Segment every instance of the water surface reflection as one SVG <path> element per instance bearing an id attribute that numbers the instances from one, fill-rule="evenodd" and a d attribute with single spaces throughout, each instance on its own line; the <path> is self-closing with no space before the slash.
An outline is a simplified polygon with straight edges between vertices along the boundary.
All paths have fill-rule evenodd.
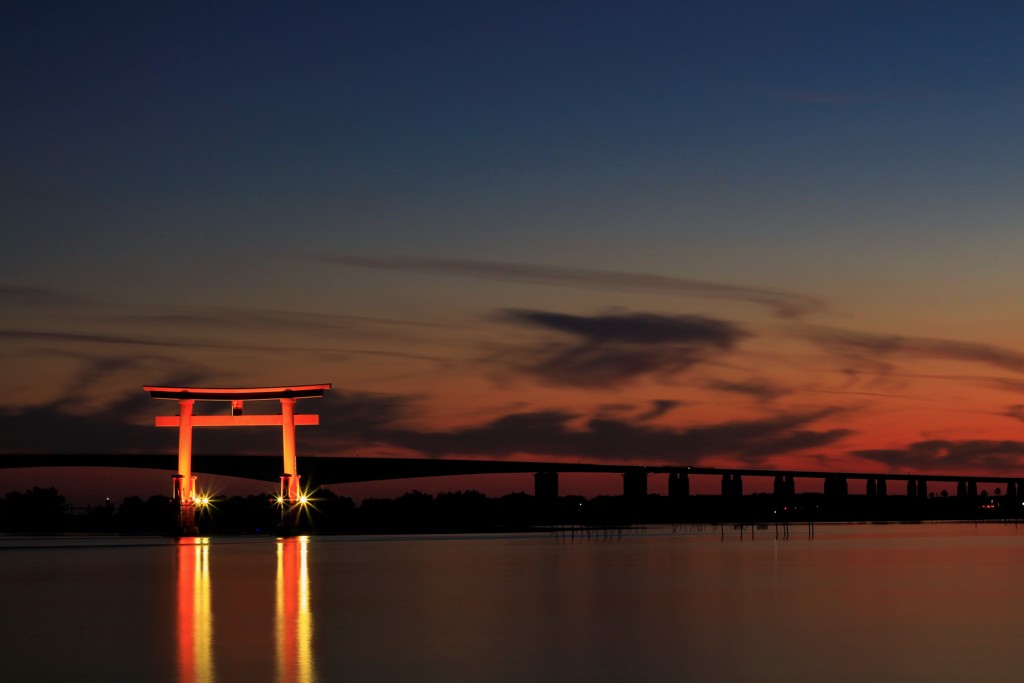
<path id="1" fill-rule="evenodd" d="M 546 534 L 460 537 L 361 537 L 166 539 L 80 538 L 0 539 L 0 633 L 4 634 L 3 683 L 49 680 L 100 683 L 116 680 L 158 683 L 349 681 L 390 683 L 403 680 L 506 683 L 533 680 L 606 682 L 631 680 L 712 683 L 855 683 L 896 680 L 1019 682 L 1019 639 L 1024 630 L 1024 528 L 1011 525 L 822 526 L 813 541 L 659 530 L 606 542 L 565 543 Z"/>
<path id="2" fill-rule="evenodd" d="M 210 545 L 208 538 L 180 538 L 177 545 L 177 637 L 179 678 L 184 683 L 205 683 L 214 680 L 213 657 L 213 616 L 211 606 L 211 597 L 209 563 Z"/>
<path id="3" fill-rule="evenodd" d="M 279 681 L 312 681 L 316 680 L 313 653 L 313 620 L 310 608 L 310 588 L 308 566 L 309 537 L 278 538 L 277 552 L 275 630 L 277 649 L 277 669 Z"/>
<path id="4" fill-rule="evenodd" d="M 258 601 L 259 595 L 246 595 L 246 588 L 265 586 L 265 594 L 270 596 L 270 556 L 264 565 L 248 546 L 241 557 L 232 553 L 238 549 L 230 544 L 212 544 L 209 538 L 182 538 L 177 541 L 176 561 L 177 571 L 177 669 L 181 683 L 212 683 L 220 670 L 222 678 L 233 679 L 240 673 L 239 664 L 252 665 L 256 675 L 269 676 L 269 667 L 262 668 L 261 646 L 267 631 L 273 630 L 274 654 L 273 670 L 279 683 L 308 682 L 316 680 L 313 650 L 313 619 L 310 603 L 310 585 L 308 565 L 309 537 L 279 538 L 276 543 L 276 572 L 274 576 L 274 621 L 255 619 L 239 621 L 239 614 Z M 219 625 L 214 619 L 214 603 L 225 606 Z M 215 625 L 228 630 L 218 639 Z M 223 574 L 218 573 L 218 559 L 224 560 Z M 238 559 L 242 560 L 244 568 L 230 566 Z M 214 561 L 211 571 L 211 549 L 215 546 Z"/>

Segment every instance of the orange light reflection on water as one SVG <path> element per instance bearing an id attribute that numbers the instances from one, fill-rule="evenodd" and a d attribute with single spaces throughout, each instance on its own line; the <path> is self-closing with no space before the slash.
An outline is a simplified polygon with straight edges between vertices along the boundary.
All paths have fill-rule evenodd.
<path id="1" fill-rule="evenodd" d="M 177 596 L 178 660 L 179 678 L 184 683 L 207 683 L 215 680 L 213 665 L 213 626 L 209 566 L 209 538 L 186 538 L 178 539 L 177 550 Z"/>
<path id="2" fill-rule="evenodd" d="M 307 683 L 317 680 L 313 652 L 313 620 L 310 603 L 310 585 L 308 567 L 308 537 L 278 539 L 276 545 L 276 581 L 274 624 L 276 679 L 280 683 Z M 182 538 L 177 541 L 177 657 L 179 680 L 183 683 L 211 683 L 216 680 L 214 657 L 215 645 L 210 564 L 210 538 Z M 248 636 L 239 642 L 249 643 L 259 639 L 260 622 L 248 624 Z M 230 647 L 231 638 L 221 643 L 222 647 Z M 220 653 L 233 660 L 232 653 Z"/>
<path id="3" fill-rule="evenodd" d="M 275 629 L 277 649 L 278 681 L 284 683 L 316 681 L 316 676 L 313 655 L 313 621 L 310 606 L 310 587 L 308 571 L 308 537 L 278 538 L 277 545 L 276 616 Z"/>

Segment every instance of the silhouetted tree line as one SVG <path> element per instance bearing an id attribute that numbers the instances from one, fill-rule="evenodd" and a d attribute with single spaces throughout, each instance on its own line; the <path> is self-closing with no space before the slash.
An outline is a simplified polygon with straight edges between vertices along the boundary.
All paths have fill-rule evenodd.
<path id="1" fill-rule="evenodd" d="M 609 527 L 664 523 L 755 523 L 821 521 L 894 521 L 1016 519 L 1024 517 L 1024 501 L 1008 496 L 966 498 L 940 495 L 927 498 L 897 496 L 876 497 L 806 493 L 789 496 L 758 494 L 739 496 L 691 496 L 676 499 L 659 495 L 538 498 L 521 492 L 493 498 L 473 490 L 428 494 L 415 490 L 393 499 L 367 498 L 360 503 L 322 488 L 311 495 L 311 503 L 298 511 L 298 531 L 321 533 L 431 533 L 520 531 L 556 527 Z M 177 506 L 166 496 L 126 497 L 120 505 L 107 504 L 72 510 L 55 488 L 35 488 L 23 492 L 11 491 L 0 502 L 0 531 L 39 533 L 78 531 L 149 534 L 173 532 L 177 518 Z M 200 531 L 213 534 L 248 534 L 275 533 L 281 526 L 282 512 L 270 496 L 237 496 L 218 500 L 196 513 Z"/>

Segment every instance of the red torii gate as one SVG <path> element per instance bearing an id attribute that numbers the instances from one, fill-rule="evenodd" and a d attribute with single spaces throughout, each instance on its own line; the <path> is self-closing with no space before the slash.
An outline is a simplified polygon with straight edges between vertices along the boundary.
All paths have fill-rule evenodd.
<path id="1" fill-rule="evenodd" d="M 155 423 L 157 427 L 179 427 L 178 472 L 174 477 L 174 498 L 180 504 L 179 531 L 186 535 L 196 533 L 195 514 L 196 493 L 195 484 L 196 477 L 192 475 L 192 427 L 282 426 L 284 468 L 281 477 L 281 498 L 292 507 L 300 496 L 299 477 L 296 464 L 295 425 L 319 425 L 319 416 L 311 414 L 294 414 L 295 401 L 301 398 L 322 397 L 324 392 L 332 387 L 330 383 L 322 384 L 251 388 L 215 388 L 144 386 L 143 390 L 149 392 L 153 398 L 178 400 L 179 416 L 157 416 Z M 280 415 L 243 415 L 243 405 L 245 400 L 274 400 L 280 400 L 282 411 Z M 207 416 L 192 415 L 195 400 L 231 401 L 231 414 Z"/>

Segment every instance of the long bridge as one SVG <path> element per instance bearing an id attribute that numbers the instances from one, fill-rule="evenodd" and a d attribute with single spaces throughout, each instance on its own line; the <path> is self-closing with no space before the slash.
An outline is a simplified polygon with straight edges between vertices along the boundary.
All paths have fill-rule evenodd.
<path id="1" fill-rule="evenodd" d="M 297 400 L 322 397 L 331 387 L 329 383 L 270 387 L 230 388 L 143 386 L 153 398 L 177 401 L 178 415 L 156 417 L 154 426 L 178 429 L 178 455 L 105 453 L 91 454 L 0 454 L 0 469 L 35 467 L 121 467 L 172 470 L 173 498 L 179 507 L 178 529 L 184 535 L 196 534 L 195 507 L 202 502 L 196 491 L 196 471 L 280 483 L 278 500 L 282 508 L 282 528 L 290 528 L 305 497 L 300 481 L 295 435 L 296 426 L 319 424 L 319 415 L 295 413 Z M 648 477 L 653 474 L 666 474 L 670 499 L 683 499 L 690 495 L 690 475 L 720 476 L 722 496 L 743 496 L 743 477 L 772 477 L 775 495 L 794 496 L 796 479 L 821 479 L 825 495 L 846 496 L 850 480 L 864 480 L 867 496 L 888 496 L 889 482 L 905 482 L 908 498 L 927 498 L 929 482 L 955 482 L 957 497 L 977 497 L 979 483 L 1005 483 L 1007 496 L 1016 498 L 1024 493 L 1024 479 L 999 476 L 872 473 L 630 464 L 594 464 L 532 461 L 419 458 L 308 457 L 301 459 L 305 481 L 325 485 L 366 481 L 458 475 L 533 473 L 536 498 L 557 498 L 559 473 L 621 473 L 623 480 L 623 495 L 635 498 L 648 494 Z M 274 426 L 281 428 L 282 456 L 202 455 L 193 462 L 192 433 L 198 427 L 247 427 Z M 248 401 L 279 401 L 280 414 L 245 414 L 244 405 Z M 195 401 L 210 401 L 231 404 L 228 414 L 200 415 L 194 413 Z"/>
<path id="2" fill-rule="evenodd" d="M 1024 478 L 1001 475 L 980 475 L 819 471 L 665 465 L 564 463 L 531 461 L 373 457 L 325 457 L 305 456 L 297 459 L 305 480 L 319 485 L 463 475 L 490 475 L 532 473 L 535 479 L 535 496 L 544 497 L 558 496 L 558 474 L 563 473 L 601 473 L 622 475 L 624 496 L 646 495 L 650 475 L 667 475 L 669 496 L 689 496 L 691 475 L 721 477 L 721 493 L 726 496 L 742 495 L 744 479 L 767 478 L 772 479 L 774 492 L 781 495 L 793 494 L 796 480 L 821 481 L 824 494 L 847 495 L 849 481 L 864 480 L 866 496 L 897 494 L 926 498 L 929 484 L 955 483 L 958 496 L 976 496 L 980 485 L 995 484 L 1004 487 L 1005 496 L 1024 495 Z M 0 469 L 47 467 L 112 467 L 177 471 L 179 456 L 171 454 L 130 453 L 62 454 L 16 453 L 0 455 Z M 193 471 L 206 474 L 223 475 L 277 483 L 281 477 L 281 456 L 263 455 L 210 454 L 194 456 Z"/>

